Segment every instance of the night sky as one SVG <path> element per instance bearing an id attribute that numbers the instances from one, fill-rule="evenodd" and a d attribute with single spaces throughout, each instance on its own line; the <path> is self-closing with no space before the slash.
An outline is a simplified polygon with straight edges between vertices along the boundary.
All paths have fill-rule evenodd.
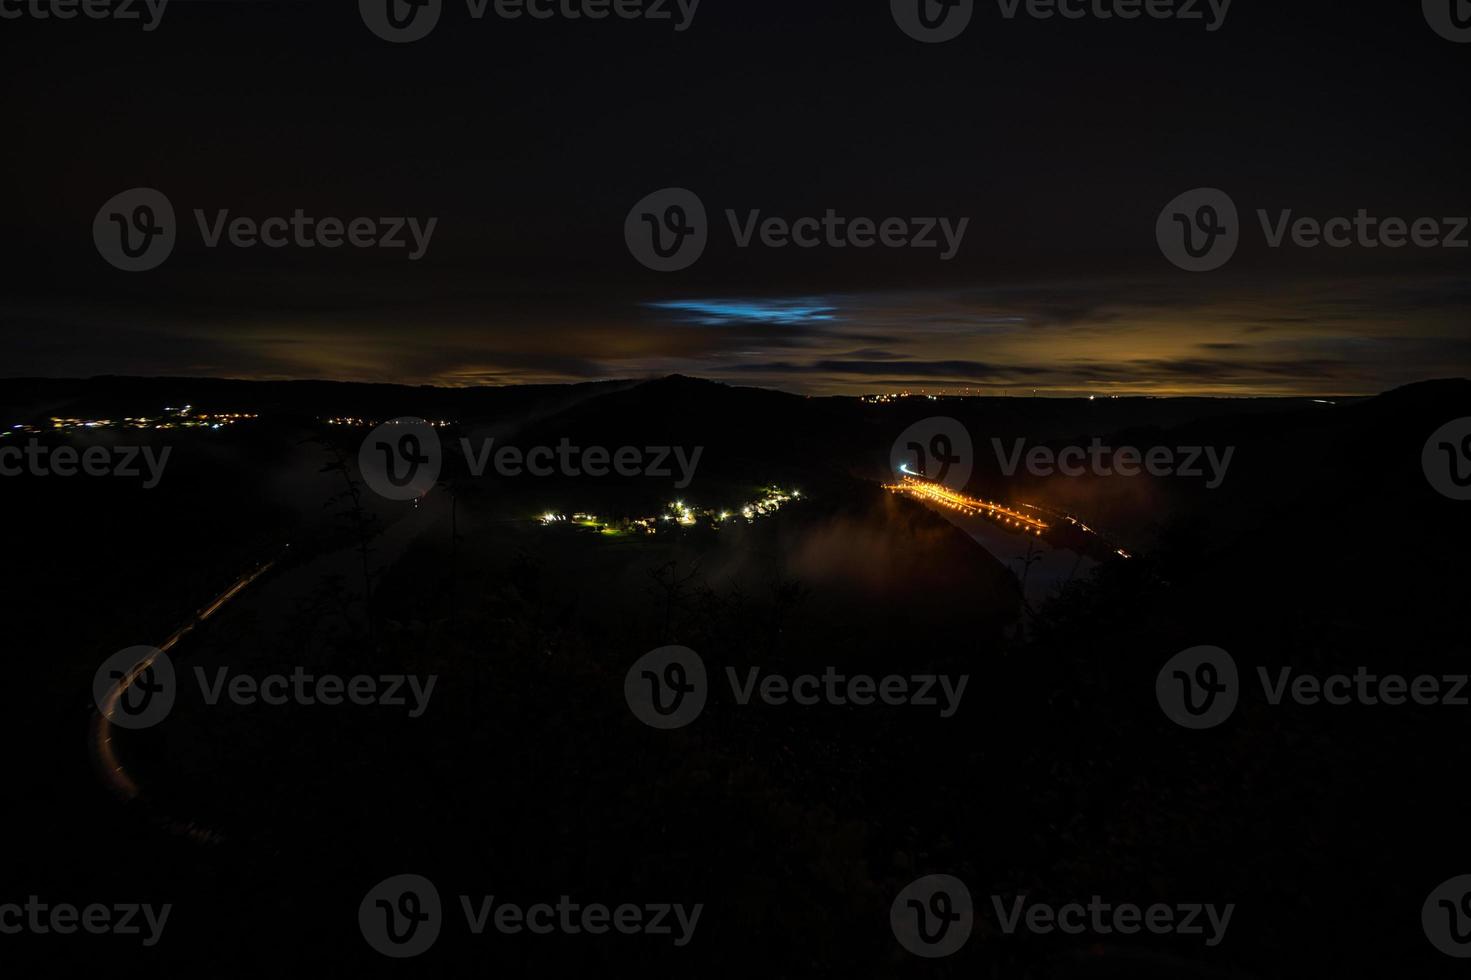
<path id="1" fill-rule="evenodd" d="M 1204 21 L 1005 18 L 997 1 L 978 3 L 969 29 L 947 44 L 920 44 L 898 29 L 888 2 L 845 0 L 703 0 L 685 31 L 669 21 L 474 20 L 462 0 L 450 0 L 427 39 L 391 45 L 368 31 L 355 2 L 172 2 L 155 30 L 117 21 L 0 19 L 0 76 L 5 92 L 5 287 L 0 297 L 0 376 L 180 375 L 480 384 L 631 378 L 676 372 L 817 394 L 912 388 L 1022 393 L 1366 394 L 1424 378 L 1468 373 L 1471 248 L 1269 248 L 1255 212 L 1441 219 L 1471 214 L 1465 154 L 1470 47 L 1437 36 L 1419 5 L 1235 0 L 1217 31 Z M 250 216 L 437 218 L 429 248 L 414 262 L 403 248 L 204 248 L 193 209 Z M 725 214 L 970 219 L 956 256 L 943 261 L 939 249 L 737 248 Z M 666 274 L 645 269 L 624 246 L 624 220 L 637 200 L 666 186 L 692 189 L 709 210 L 710 246 L 691 268 Z M 1154 221 L 1172 197 L 1198 186 L 1224 189 L 1241 211 L 1241 247 L 1224 269 L 1182 272 L 1160 254 Z M 92 242 L 93 219 L 108 198 L 135 186 L 162 190 L 178 213 L 178 245 L 160 268 L 131 274 L 109 266 Z"/>

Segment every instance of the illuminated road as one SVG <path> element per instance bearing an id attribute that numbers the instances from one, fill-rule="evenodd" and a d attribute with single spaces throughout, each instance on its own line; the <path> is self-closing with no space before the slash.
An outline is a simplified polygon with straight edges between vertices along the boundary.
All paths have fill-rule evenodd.
<path id="1" fill-rule="evenodd" d="M 969 496 L 918 476 L 906 467 L 900 467 L 900 483 L 886 484 L 885 489 L 935 508 L 1017 575 L 1026 601 L 1035 607 L 1047 601 L 1061 588 L 1080 575 L 1088 575 L 1099 562 L 1074 543 L 1058 545 L 1069 537 L 1051 532 L 1080 532 L 1104 541 L 1098 531 L 1073 516 L 1024 502 L 1014 507 Z M 1107 549 L 1127 560 L 1131 554 L 1110 544 Z M 1024 552 L 1020 542 L 1026 541 Z"/>
<path id="2" fill-rule="evenodd" d="M 92 719 L 91 744 L 100 777 L 114 795 L 124 802 L 136 800 L 142 794 L 138 784 L 126 771 L 114 751 L 112 717 L 123 695 L 134 682 L 153 665 L 156 656 L 151 656 L 140 662 L 110 690 Z M 160 653 L 167 653 L 200 624 L 207 620 L 250 585 L 273 568 L 277 561 L 271 560 L 239 579 L 157 648 Z M 171 828 L 200 840 L 215 840 L 218 836 L 193 824 L 170 823 Z"/>
<path id="3" fill-rule="evenodd" d="M 916 476 L 905 467 L 901 467 L 902 483 L 886 484 L 883 489 L 910 496 L 968 516 L 985 516 L 993 519 L 1000 525 L 1008 525 L 1017 532 L 1039 535 L 1053 525 L 1034 515 L 1041 514 L 1066 523 L 1088 535 L 1099 536 L 1100 532 L 1077 518 L 1068 514 L 1052 511 L 1034 504 L 1023 503 L 1019 506 L 1032 513 L 1024 513 L 1001 504 L 967 496 L 942 485 Z M 1128 551 L 1108 545 L 1116 556 L 1127 559 L 1133 557 Z"/>
<path id="4" fill-rule="evenodd" d="M 248 601 L 264 607 L 264 621 L 275 621 L 295 607 L 294 597 L 307 594 L 319 582 L 336 576 L 346 580 L 356 574 L 361 555 L 356 543 L 282 571 L 269 583 L 251 591 Z M 90 743 L 100 779 L 121 802 L 137 801 L 143 792 L 121 763 L 113 747 L 114 727 L 110 721 L 123 695 L 151 664 L 151 660 L 140 663 L 110 690 L 92 719 Z M 374 555 L 380 569 L 392 564 L 416 539 L 448 516 L 448 495 L 431 493 L 405 512 L 400 506 L 400 518 L 384 528 L 374 540 Z M 169 652 L 195 628 L 218 613 L 276 566 L 278 558 L 242 576 L 158 647 L 161 652 Z M 188 821 L 165 816 L 161 820 L 170 832 L 209 844 L 222 838 L 218 832 Z"/>
<path id="5" fill-rule="evenodd" d="M 1009 525 L 1021 533 L 1032 533 L 1040 536 L 1049 526 L 1046 522 L 998 503 L 970 497 L 955 491 L 941 484 L 919 478 L 904 472 L 901 483 L 885 485 L 885 489 L 937 505 L 968 516 L 985 516 L 995 519 L 999 523 Z"/>

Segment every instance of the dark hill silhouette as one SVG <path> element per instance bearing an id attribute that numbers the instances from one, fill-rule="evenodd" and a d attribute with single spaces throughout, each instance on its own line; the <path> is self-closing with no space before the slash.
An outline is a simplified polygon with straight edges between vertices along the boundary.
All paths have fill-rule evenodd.
<path id="1" fill-rule="evenodd" d="M 351 911 L 386 865 L 428 874 L 446 888 L 545 899 L 561 889 L 587 899 L 680 898 L 710 902 L 708 941 L 719 951 L 757 949 L 764 962 L 809 962 L 817 949 L 834 974 L 907 973 L 884 926 L 893 894 L 920 871 L 947 869 L 970 881 L 985 916 L 991 894 L 1241 904 L 1222 950 L 1154 936 L 1083 947 L 1069 938 L 999 946 L 984 935 L 965 953 L 1000 976 L 1075 976 L 1069 954 L 1084 955 L 1093 975 L 1138 975 L 1141 960 L 1173 976 L 1200 960 L 1259 977 L 1358 976 L 1356 965 L 1424 948 L 1415 913 L 1430 886 L 1464 870 L 1449 847 L 1465 830 L 1459 776 L 1471 762 L 1462 708 L 1268 707 L 1255 692 L 1218 731 L 1182 733 L 1154 703 L 1156 676 L 1167 657 L 1198 643 L 1224 646 L 1253 685 L 1257 669 L 1465 674 L 1466 506 L 1434 493 L 1419 466 L 1424 439 L 1445 420 L 1471 415 L 1471 381 L 1435 381 L 1329 406 L 1305 400 L 909 400 L 888 404 L 800 396 L 673 377 L 635 383 L 450 390 L 315 383 L 126 379 L 0 382 L 6 412 L 124 414 L 186 399 L 288 418 L 216 433 L 149 433 L 179 456 L 156 492 L 115 480 L 3 480 L 12 521 L 3 578 L 28 748 L 10 779 L 29 819 L 15 880 L 58 881 L 61 896 L 141 896 L 220 912 L 212 929 L 186 933 L 166 954 L 191 961 L 259 944 L 259 907 L 285 910 L 278 928 L 324 959 L 354 934 Z M 324 576 L 280 622 L 246 596 L 187 638 L 179 663 L 438 675 L 435 710 L 416 720 L 368 710 L 209 708 L 196 695 L 155 731 L 118 737 L 120 755 L 166 812 L 217 820 L 235 834 L 202 851 L 120 807 L 93 781 L 81 740 L 95 665 L 126 644 L 158 642 L 254 561 L 334 514 L 319 498 L 288 508 L 281 487 L 317 489 L 320 439 L 351 453 L 361 431 L 303 424 L 321 415 L 437 414 L 520 441 L 705 445 L 699 495 L 773 479 L 801 479 L 814 499 L 739 530 L 635 538 L 500 519 L 541 495 L 602 493 L 586 481 L 521 485 L 492 480 L 461 503 L 458 540 L 434 524 L 378 580 L 372 634 L 342 624 L 350 583 Z M 878 490 L 894 435 L 933 413 L 964 420 L 983 455 L 997 432 L 1055 446 L 1096 437 L 1115 444 L 1235 446 L 1230 472 L 1217 491 L 1179 478 L 1000 479 L 994 465 L 979 466 L 974 487 L 1103 514 L 1149 542 L 1133 560 L 1109 562 L 1033 614 L 1019 614 L 1008 573 L 940 514 Z M 631 718 L 621 694 L 631 658 L 670 641 L 689 645 L 720 667 L 968 675 L 972 683 L 955 718 L 839 708 L 736 708 L 725 695 L 687 732 L 657 733 Z M 501 946 L 502 967 L 566 974 L 607 966 L 601 946 L 570 944 L 549 955 Z M 633 943 L 619 957 L 661 975 L 691 963 Z M 381 511 L 385 523 L 434 512 L 431 503 Z M 329 927 L 300 925 L 324 907 L 346 910 Z M 727 956 L 706 972 L 731 976 L 749 966 Z"/>

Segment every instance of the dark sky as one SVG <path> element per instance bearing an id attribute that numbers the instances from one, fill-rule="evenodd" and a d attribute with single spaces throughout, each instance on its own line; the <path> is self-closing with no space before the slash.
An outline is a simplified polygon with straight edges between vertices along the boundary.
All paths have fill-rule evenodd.
<path id="1" fill-rule="evenodd" d="M 1269 248 L 1255 212 L 1438 219 L 1471 214 L 1465 167 L 1470 46 L 1438 37 L 1418 4 L 1234 1 L 1216 31 L 1203 20 L 1006 19 L 998 0 L 980 3 L 961 37 L 923 45 L 901 31 L 886 0 L 702 0 L 685 31 L 670 21 L 472 18 L 466 0 L 447 0 L 434 32 L 414 43 L 389 44 L 368 30 L 355 0 L 292 3 L 171 0 L 153 31 L 135 22 L 37 19 L 20 0 L 0 0 L 23 17 L 0 20 L 7 199 L 0 375 L 179 374 L 476 384 L 634 376 L 674 371 L 819 393 L 910 387 L 1061 391 L 1360 393 L 1468 370 L 1471 249 Z M 206 248 L 193 213 L 438 219 L 424 256 L 410 262 L 407 248 Z M 725 210 L 763 215 L 969 219 L 953 259 L 932 248 L 737 248 Z M 643 267 L 624 245 L 624 220 L 636 201 L 666 186 L 691 189 L 708 209 L 709 247 L 691 268 L 663 274 Z M 1200 186 L 1225 190 L 1240 212 L 1240 247 L 1225 268 L 1185 273 L 1165 259 L 1155 238 L 1155 218 L 1175 196 Z M 162 191 L 177 213 L 177 245 L 158 269 L 129 273 L 110 267 L 93 244 L 93 221 L 107 200 L 136 186 Z"/>

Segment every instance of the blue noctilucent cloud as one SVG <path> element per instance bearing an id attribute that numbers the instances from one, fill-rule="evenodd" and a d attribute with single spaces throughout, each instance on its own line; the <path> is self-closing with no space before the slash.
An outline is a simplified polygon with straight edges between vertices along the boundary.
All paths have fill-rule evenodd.
<path id="1" fill-rule="evenodd" d="M 724 325 L 736 323 L 770 323 L 793 324 L 834 320 L 836 307 L 809 300 L 693 300 L 656 302 L 644 304 L 651 308 L 671 311 L 680 314 L 683 321 L 707 325 Z"/>

